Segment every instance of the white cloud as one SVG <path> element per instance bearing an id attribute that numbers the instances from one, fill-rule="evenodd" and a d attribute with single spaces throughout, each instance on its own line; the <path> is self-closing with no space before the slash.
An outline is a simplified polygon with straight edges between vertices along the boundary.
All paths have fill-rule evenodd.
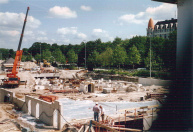
<path id="1" fill-rule="evenodd" d="M 47 33 L 43 31 L 38 31 L 36 32 L 40 35 L 44 35 L 43 36 L 47 35 Z"/>
<path id="2" fill-rule="evenodd" d="M 93 33 L 96 34 L 94 33 L 98 33 L 107 32 L 102 30 L 102 29 L 93 29 Z"/>
<path id="3" fill-rule="evenodd" d="M 77 27 L 67 27 L 63 28 L 59 28 L 57 31 L 58 34 L 62 35 L 63 38 L 67 36 L 76 38 L 81 39 L 86 39 L 87 37 L 87 35 L 83 33 L 79 32 L 78 31 Z"/>
<path id="4" fill-rule="evenodd" d="M 118 18 L 120 19 L 118 20 L 129 23 L 142 24 L 144 21 L 137 18 L 138 14 L 136 15 L 131 14 L 128 14 L 124 15 Z"/>
<path id="5" fill-rule="evenodd" d="M 49 39 L 46 37 L 37 37 L 37 40 L 41 42 L 47 41 Z"/>
<path id="6" fill-rule="evenodd" d="M 77 16 L 76 12 L 71 10 L 70 8 L 66 7 L 54 6 L 54 7 L 49 9 L 49 12 L 51 17 L 66 18 L 76 18 Z"/>
<path id="7" fill-rule="evenodd" d="M 9 0 L 0 0 L 0 4 L 4 4 L 9 2 Z"/>
<path id="8" fill-rule="evenodd" d="M 114 38 L 109 35 L 107 31 L 100 29 L 93 29 L 92 33 L 92 37 L 95 39 L 101 38 L 102 39 L 108 41 L 112 41 Z"/>
<path id="9" fill-rule="evenodd" d="M 79 8 L 85 11 L 91 11 L 92 10 L 90 6 L 87 6 L 83 5 Z"/>
<path id="10" fill-rule="evenodd" d="M 2 26 L 4 28 L 16 28 L 21 29 L 22 26 L 25 18 L 25 14 L 21 13 L 17 14 L 19 13 L 15 13 L 5 12 L 6 13 L 0 12 L 0 26 Z M 38 19 L 33 18 L 35 17 L 30 16 L 29 15 L 27 19 L 27 23 L 26 25 L 30 28 L 38 28 L 41 23 Z"/>
<path id="11" fill-rule="evenodd" d="M 77 34 L 77 27 L 69 27 L 71 28 L 67 27 L 65 28 L 61 28 L 57 30 L 57 33 L 64 35 L 69 34 Z"/>
<path id="12" fill-rule="evenodd" d="M 81 39 L 86 39 L 87 37 L 87 35 L 83 33 L 79 33 L 78 32 L 77 37 Z"/>
<path id="13" fill-rule="evenodd" d="M 14 30 L 6 30 L 8 31 L 1 30 L 0 33 L 0 35 L 13 37 L 16 36 L 18 36 L 20 33 L 18 31 Z"/>
<path id="14" fill-rule="evenodd" d="M 119 17 L 118 20 L 120 25 L 123 25 L 123 23 L 127 23 L 142 24 L 147 24 L 148 20 L 151 18 L 153 18 L 154 22 L 156 22 L 160 20 L 170 19 L 175 17 L 175 11 L 177 10 L 177 6 L 173 4 L 168 4 L 164 3 L 159 6 L 155 7 L 148 7 L 144 12 L 140 12 L 136 14 L 126 14 Z"/>
<path id="15" fill-rule="evenodd" d="M 132 34 L 128 36 L 128 38 L 132 38 L 138 35 L 136 34 Z"/>
<path id="16" fill-rule="evenodd" d="M 38 28 L 39 26 L 40 24 L 41 26 L 41 22 L 37 19 L 33 18 L 35 17 L 29 16 L 27 19 L 27 26 L 31 28 Z"/>

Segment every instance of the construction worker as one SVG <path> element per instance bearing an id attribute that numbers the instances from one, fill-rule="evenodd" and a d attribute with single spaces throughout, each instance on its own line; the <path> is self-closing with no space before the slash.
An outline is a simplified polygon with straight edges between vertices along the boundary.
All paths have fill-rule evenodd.
<path id="1" fill-rule="evenodd" d="M 94 108 L 93 106 L 94 116 L 94 120 L 98 122 L 99 122 L 99 117 L 100 109 L 98 105 L 98 102 L 96 102 Z"/>
<path id="2" fill-rule="evenodd" d="M 103 124 L 104 122 L 104 116 L 105 110 L 101 105 L 99 106 L 101 113 L 100 113 L 102 120 Z"/>

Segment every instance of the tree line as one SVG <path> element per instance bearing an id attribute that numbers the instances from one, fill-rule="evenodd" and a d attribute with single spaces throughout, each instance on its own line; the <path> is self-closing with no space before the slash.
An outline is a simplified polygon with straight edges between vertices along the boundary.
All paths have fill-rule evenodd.
<path id="1" fill-rule="evenodd" d="M 153 70 L 172 70 L 175 68 L 176 54 L 176 30 L 170 34 L 168 39 L 157 37 L 152 38 L 145 36 L 136 36 L 130 39 L 121 40 L 123 39 L 117 37 L 112 41 L 107 42 L 103 42 L 99 39 L 93 41 L 83 42 L 79 44 L 71 45 L 73 44 L 65 45 L 52 44 L 37 42 L 33 43 L 29 49 L 25 48 L 24 47 L 23 52 L 22 61 L 30 61 L 34 58 L 38 62 L 43 61 L 44 59 L 52 63 L 57 62 L 62 64 L 71 63 L 69 64 L 75 63 L 79 66 L 85 66 L 85 55 L 86 57 L 86 66 L 93 68 L 99 67 L 114 68 L 126 68 L 128 69 L 142 67 L 146 67 L 148 70 L 150 66 L 150 57 L 151 59 L 151 65 Z M 5 59 L 10 57 L 14 57 L 15 53 L 12 49 L 6 49 L 0 48 L 0 58 Z"/>

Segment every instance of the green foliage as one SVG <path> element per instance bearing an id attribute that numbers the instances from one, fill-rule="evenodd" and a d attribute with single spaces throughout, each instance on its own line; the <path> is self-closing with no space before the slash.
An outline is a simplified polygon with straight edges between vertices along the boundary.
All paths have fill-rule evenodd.
<path id="1" fill-rule="evenodd" d="M 65 55 L 68 59 L 68 63 L 77 63 L 78 66 L 85 66 L 85 48 L 86 50 L 86 55 L 87 65 L 93 67 L 101 67 L 101 66 L 110 68 L 115 67 L 129 68 L 145 67 L 150 68 L 149 61 L 150 52 L 149 54 L 150 45 L 151 42 L 152 56 L 152 70 L 164 70 L 169 71 L 175 69 L 176 59 L 176 32 L 172 32 L 169 36 L 169 39 L 165 39 L 157 37 L 151 38 L 144 36 L 136 36 L 130 39 L 123 40 L 117 36 L 112 42 L 110 41 L 106 42 L 102 42 L 100 38 L 92 41 L 82 42 L 80 44 L 72 45 L 73 44 L 66 45 L 50 44 L 38 42 L 33 43 L 33 44 L 29 49 L 25 48 L 23 50 L 23 60 L 30 60 L 31 57 L 34 57 L 38 61 L 40 61 L 40 53 L 41 55 L 41 60 L 45 59 L 50 62 L 56 61 L 65 64 L 66 60 Z M 15 54 L 14 50 L 0 48 L 0 58 L 5 59 L 12 57 L 14 58 Z M 30 52 L 32 56 L 28 56 Z M 112 71 L 113 73 L 118 71 Z"/>
<path id="2" fill-rule="evenodd" d="M 126 46 L 125 45 L 127 52 L 132 46 L 136 46 L 141 56 L 145 56 L 145 53 L 148 51 L 149 47 L 148 48 L 149 44 L 147 44 L 147 37 L 143 36 L 136 36 L 132 38 L 131 38 Z M 143 61 L 143 58 L 142 59 Z"/>
<path id="3" fill-rule="evenodd" d="M 87 64 L 92 67 L 96 67 L 99 63 L 100 65 L 99 60 L 99 54 L 95 49 L 94 52 L 88 56 Z"/>
<path id="4" fill-rule="evenodd" d="M 0 56 L 2 60 L 7 60 L 5 59 L 9 58 L 9 49 L 0 48 Z"/>
<path id="5" fill-rule="evenodd" d="M 9 52 L 9 57 L 15 58 L 15 54 L 17 54 L 12 50 L 14 49 L 10 49 Z"/>
<path id="6" fill-rule="evenodd" d="M 32 61 L 32 57 L 33 58 L 31 54 L 27 54 L 29 55 L 26 55 L 26 57 L 25 61 Z"/>
<path id="7" fill-rule="evenodd" d="M 167 72 L 156 71 L 152 71 L 151 74 L 152 77 L 159 79 L 166 79 L 167 80 L 172 79 L 172 77 L 171 73 Z M 144 77 L 150 77 L 150 71 L 148 70 L 141 70 L 137 71 L 138 70 L 134 71 L 131 75 L 133 76 Z"/>
<path id="8" fill-rule="evenodd" d="M 99 59 L 98 60 L 102 66 L 106 66 L 111 67 L 109 66 L 113 65 L 113 50 L 109 47 L 107 47 L 107 49 L 99 55 Z"/>
<path id="9" fill-rule="evenodd" d="M 45 50 L 50 51 L 50 46 L 51 48 L 50 44 L 44 43 L 37 42 L 33 43 L 33 45 L 29 48 L 28 52 L 32 54 L 32 56 L 35 56 L 37 53 L 42 54 Z"/>
<path id="10" fill-rule="evenodd" d="M 22 55 L 21 61 L 24 62 L 25 62 L 26 58 L 26 55 Z"/>
<path id="11" fill-rule="evenodd" d="M 41 59 L 41 55 L 40 54 L 36 54 L 35 56 L 35 60 L 38 62 L 43 61 Z"/>
<path id="12" fill-rule="evenodd" d="M 53 58 L 52 56 L 53 60 L 51 60 L 51 62 L 56 61 L 57 62 L 61 62 L 59 63 L 65 64 L 66 60 L 65 56 L 64 56 L 59 48 L 56 49 L 55 48 L 53 52 L 52 53 Z"/>
<path id="13" fill-rule="evenodd" d="M 77 63 L 78 59 L 78 55 L 75 53 L 73 49 L 69 50 L 67 54 L 68 62 L 69 63 Z"/>
<path id="14" fill-rule="evenodd" d="M 175 31 L 171 33 L 170 32 L 169 39 L 166 40 L 163 46 L 164 46 L 163 51 L 162 57 L 164 62 L 165 69 L 170 70 L 175 70 L 176 58 L 176 50 L 177 32 Z"/>
<path id="15" fill-rule="evenodd" d="M 50 51 L 47 49 L 43 51 L 42 55 L 42 59 L 44 59 L 48 61 L 49 63 L 51 59 L 51 51 Z"/>
<path id="16" fill-rule="evenodd" d="M 122 41 L 121 38 L 117 37 L 116 37 L 112 43 L 112 46 L 113 48 L 119 45 L 121 45 Z"/>
<path id="17" fill-rule="evenodd" d="M 113 63 L 118 66 L 119 66 L 119 70 L 120 69 L 120 65 L 124 64 L 125 62 L 125 60 L 127 56 L 127 54 L 124 48 L 119 46 L 118 46 L 114 49 L 113 56 Z"/>
<path id="18" fill-rule="evenodd" d="M 105 74 L 110 74 L 115 75 L 113 74 L 124 75 L 130 76 L 145 77 L 150 77 L 150 71 L 148 70 L 138 70 L 140 71 L 136 70 L 128 71 L 113 69 L 109 70 L 97 70 L 93 71 L 96 73 Z M 152 77 L 159 79 L 163 79 L 167 80 L 172 79 L 172 77 L 171 73 L 167 72 L 153 71 L 151 73 Z"/>
<path id="19" fill-rule="evenodd" d="M 150 69 L 150 56 L 151 58 L 151 69 L 155 70 L 159 70 L 162 69 L 163 63 L 162 59 L 157 55 L 155 53 L 152 49 L 150 53 L 150 51 L 149 49 L 148 55 L 145 59 L 144 61 L 145 65 L 146 68 Z"/>
<path id="20" fill-rule="evenodd" d="M 141 60 L 141 57 L 139 51 L 138 51 L 136 46 L 134 45 L 129 49 L 128 54 L 126 59 L 126 63 L 129 65 L 132 65 L 133 67 L 134 70 L 134 66 L 137 64 L 140 64 Z"/>

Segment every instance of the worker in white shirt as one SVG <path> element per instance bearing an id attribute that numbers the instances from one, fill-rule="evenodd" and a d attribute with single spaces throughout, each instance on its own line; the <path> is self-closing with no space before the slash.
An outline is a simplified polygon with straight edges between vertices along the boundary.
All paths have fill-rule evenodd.
<path id="1" fill-rule="evenodd" d="M 101 105 L 99 106 L 101 113 L 101 115 L 100 113 L 102 120 L 103 124 L 104 122 L 105 110 Z"/>

